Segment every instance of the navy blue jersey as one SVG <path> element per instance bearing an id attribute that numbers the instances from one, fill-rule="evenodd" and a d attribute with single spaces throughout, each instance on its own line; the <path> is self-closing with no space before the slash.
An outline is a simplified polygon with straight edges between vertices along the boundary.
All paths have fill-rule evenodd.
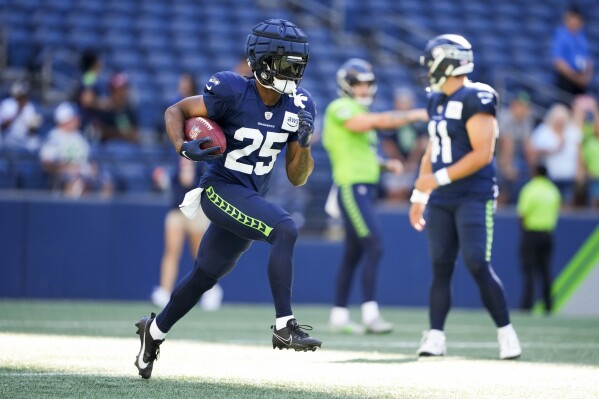
<path id="1" fill-rule="evenodd" d="M 302 108 L 315 115 L 315 105 L 310 93 L 300 87 L 294 95 L 282 94 L 280 100 L 274 106 L 265 106 L 255 86 L 255 79 L 244 77 L 232 72 L 219 72 L 210 78 L 204 89 L 204 100 L 208 113 L 208 117 L 218 123 L 226 135 L 227 147 L 223 157 L 211 162 L 199 185 L 204 188 L 216 183 L 225 183 L 238 184 L 254 190 L 262 195 L 266 194 L 274 164 L 278 155 L 287 143 L 298 140 L 297 130 L 299 125 L 298 112 Z"/>
<path id="2" fill-rule="evenodd" d="M 430 118 L 428 126 L 431 148 L 431 160 L 433 172 L 449 166 L 457 162 L 468 153 L 473 151 L 466 128 L 466 124 L 470 117 L 478 113 L 486 113 L 495 116 L 497 104 L 497 94 L 489 85 L 478 83 L 466 82 L 465 85 L 449 96 L 442 93 L 434 93 L 429 97 L 427 109 Z M 454 203 L 469 199 L 477 199 L 486 200 L 495 198 L 497 194 L 495 160 L 473 174 L 436 189 L 431 193 L 430 202 L 438 204 Z"/>

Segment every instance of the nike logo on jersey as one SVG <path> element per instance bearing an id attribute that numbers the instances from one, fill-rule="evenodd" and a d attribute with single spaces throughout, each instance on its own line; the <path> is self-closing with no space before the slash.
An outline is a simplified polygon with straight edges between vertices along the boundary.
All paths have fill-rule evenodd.
<path id="1" fill-rule="evenodd" d="M 289 336 L 288 340 L 281 337 L 275 333 L 274 332 L 274 336 L 278 339 L 283 343 L 288 346 L 290 346 L 292 342 L 292 336 Z"/>
<path id="2" fill-rule="evenodd" d="M 485 105 L 491 103 L 493 100 L 494 95 L 492 93 L 486 92 L 478 92 L 477 95 L 479 98 L 482 104 Z"/>
<path id="3" fill-rule="evenodd" d="M 209 90 L 210 90 L 215 86 L 220 84 L 220 80 L 214 76 L 212 76 L 206 85 L 206 89 Z"/>
<path id="4" fill-rule="evenodd" d="M 181 156 L 182 154 L 185 158 L 190 159 L 186 153 L 185 149 L 184 151 L 181 152 Z"/>

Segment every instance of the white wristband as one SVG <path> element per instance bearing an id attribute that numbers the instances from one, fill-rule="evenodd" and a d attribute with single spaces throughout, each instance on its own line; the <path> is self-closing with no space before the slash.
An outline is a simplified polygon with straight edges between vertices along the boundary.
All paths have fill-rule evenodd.
<path id="1" fill-rule="evenodd" d="M 414 189 L 410 198 L 410 202 L 413 203 L 417 203 L 425 205 L 427 204 L 429 197 L 429 195 L 424 192 Z"/>
<path id="2" fill-rule="evenodd" d="M 448 174 L 448 172 L 447 168 L 443 168 L 434 173 L 435 179 L 440 187 L 451 183 L 452 182 Z"/>

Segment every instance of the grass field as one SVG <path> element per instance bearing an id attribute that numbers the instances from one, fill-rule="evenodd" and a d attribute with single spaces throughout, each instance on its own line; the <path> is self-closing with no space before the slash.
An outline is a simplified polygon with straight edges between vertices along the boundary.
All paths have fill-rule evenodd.
<path id="1" fill-rule="evenodd" d="M 273 311 L 270 306 L 226 305 L 219 312 L 205 312 L 197 308 L 175 326 L 164 343 L 151 380 L 141 380 L 132 364 L 140 346 L 133 323 L 153 309 L 146 303 L 118 302 L 54 302 L 0 301 L 0 398 L 43 398 L 62 397 L 85 398 L 303 398 L 586 398 L 599 398 L 599 319 L 514 315 L 513 320 L 522 341 L 524 356 L 516 361 L 499 361 L 495 330 L 486 312 L 453 310 L 447 323 L 448 357 L 420 360 L 414 355 L 422 330 L 428 323 L 425 309 L 386 308 L 384 315 L 397 326 L 393 333 L 385 336 L 357 336 L 333 335 L 326 330 L 328 306 L 294 307 L 299 322 L 314 325 L 313 335 L 323 340 L 323 348 L 313 353 L 273 350 L 270 342 Z M 357 319 L 357 309 L 352 310 Z"/>

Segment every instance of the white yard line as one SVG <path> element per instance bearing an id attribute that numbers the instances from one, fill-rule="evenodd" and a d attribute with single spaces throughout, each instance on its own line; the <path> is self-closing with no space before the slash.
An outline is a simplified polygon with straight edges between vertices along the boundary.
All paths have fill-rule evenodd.
<path id="1" fill-rule="evenodd" d="M 407 393 L 422 393 L 431 398 L 457 397 L 462 398 L 580 398 L 599 397 L 597 378 L 599 367 L 559 364 L 528 363 L 524 361 L 474 360 L 452 357 L 418 360 L 415 356 L 374 352 L 330 351 L 323 349 L 312 353 L 272 350 L 267 343 L 259 346 L 205 343 L 181 340 L 166 341 L 161 348 L 161 358 L 155 363 L 153 379 L 172 379 L 189 378 L 224 383 L 276 386 L 282 388 L 300 387 L 311 391 L 342 392 L 358 390 L 363 397 L 400 397 Z M 24 369 L 25 373 L 3 372 L 0 376 L 8 378 L 73 375 L 95 375 L 138 378 L 133 362 L 139 348 L 139 341 L 135 338 L 108 338 L 0 333 L 0 367 L 7 369 Z"/>

